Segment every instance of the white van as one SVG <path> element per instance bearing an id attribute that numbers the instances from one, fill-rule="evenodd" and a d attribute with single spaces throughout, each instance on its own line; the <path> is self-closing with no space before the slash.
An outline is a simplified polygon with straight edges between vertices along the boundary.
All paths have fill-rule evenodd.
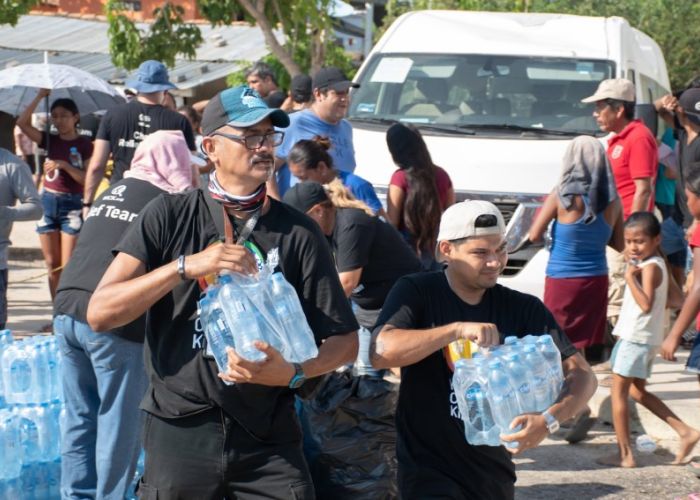
<path id="1" fill-rule="evenodd" d="M 670 87 L 664 58 L 656 42 L 620 17 L 600 18 L 552 14 L 528 14 L 455 11 L 417 11 L 401 15 L 378 42 L 354 80 L 362 86 L 353 93 L 348 116 L 353 126 L 357 166 L 355 173 L 372 182 L 380 195 L 385 195 L 387 184 L 395 168 L 386 145 L 385 131 L 393 121 L 411 122 L 420 128 L 435 163 L 448 171 L 459 199 L 488 199 L 500 207 L 508 224 L 510 244 L 515 245 L 529 227 L 538 206 L 558 180 L 563 152 L 572 138 L 580 134 L 602 136 L 591 114 L 593 107 L 579 101 L 593 94 L 601 79 L 625 77 L 636 83 L 637 101 L 648 112 L 654 100 L 667 93 Z M 542 297 L 547 253 L 540 245 L 512 254 L 501 281 L 504 285 Z"/>

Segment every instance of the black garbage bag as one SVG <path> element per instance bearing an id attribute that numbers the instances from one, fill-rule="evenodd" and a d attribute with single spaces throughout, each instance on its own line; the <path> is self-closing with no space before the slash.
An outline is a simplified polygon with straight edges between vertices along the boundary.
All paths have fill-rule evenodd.
<path id="1" fill-rule="evenodd" d="M 318 500 L 363 499 L 398 499 L 396 478 L 397 464 L 395 452 L 396 436 L 394 416 L 398 394 L 398 386 L 381 378 L 366 376 L 354 376 L 350 371 L 330 373 L 322 382 L 311 399 L 302 401 L 300 415 L 304 432 L 304 448 L 311 471 Z"/>

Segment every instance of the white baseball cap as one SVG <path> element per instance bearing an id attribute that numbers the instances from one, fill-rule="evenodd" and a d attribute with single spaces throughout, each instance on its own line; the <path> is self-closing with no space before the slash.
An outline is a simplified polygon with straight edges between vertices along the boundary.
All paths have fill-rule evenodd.
<path id="1" fill-rule="evenodd" d="M 452 241 L 472 237 L 492 235 L 505 235 L 506 227 L 502 214 L 494 204 L 484 200 L 466 200 L 449 207 L 442 215 L 437 240 L 438 246 L 441 241 Z M 436 248 L 436 255 L 440 260 L 440 253 Z"/>
<path id="2" fill-rule="evenodd" d="M 590 103 L 600 101 L 607 99 L 611 99 L 630 102 L 635 102 L 635 90 L 634 83 L 629 80 L 620 78 L 618 79 L 609 79 L 601 81 L 596 91 L 592 96 L 582 99 L 581 102 L 586 103 Z"/>

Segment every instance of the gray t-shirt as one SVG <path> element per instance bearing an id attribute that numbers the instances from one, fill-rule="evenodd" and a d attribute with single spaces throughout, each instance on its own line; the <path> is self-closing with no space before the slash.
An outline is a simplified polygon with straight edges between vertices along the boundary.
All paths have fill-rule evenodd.
<path id="1" fill-rule="evenodd" d="M 0 148 L 0 269 L 7 269 L 8 248 L 10 244 L 9 236 L 14 221 L 33 220 L 39 219 L 43 212 L 38 192 L 33 182 L 30 169 L 28 165 L 6 149 Z M 15 206 L 18 200 L 20 205 Z"/>

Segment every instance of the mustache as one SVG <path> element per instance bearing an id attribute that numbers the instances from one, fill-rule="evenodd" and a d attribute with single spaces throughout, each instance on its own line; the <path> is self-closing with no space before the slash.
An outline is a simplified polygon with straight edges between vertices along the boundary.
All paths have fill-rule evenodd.
<path id="1" fill-rule="evenodd" d="M 256 154 L 251 158 L 250 163 L 252 165 L 259 162 L 273 162 L 274 164 L 274 158 L 272 154 L 268 153 L 259 153 L 261 154 Z"/>

